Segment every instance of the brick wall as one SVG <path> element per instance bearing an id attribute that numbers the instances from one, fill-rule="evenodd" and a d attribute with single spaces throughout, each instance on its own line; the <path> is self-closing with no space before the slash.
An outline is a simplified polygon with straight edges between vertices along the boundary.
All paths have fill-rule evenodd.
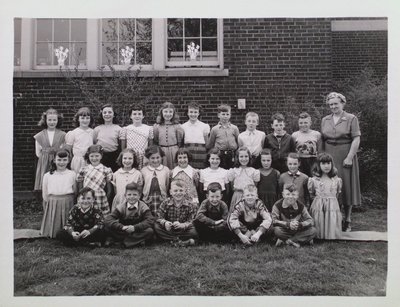
<path id="1" fill-rule="evenodd" d="M 339 81 L 344 77 L 342 76 L 350 77 L 354 76 L 361 71 L 364 67 L 368 66 L 374 70 L 378 77 L 382 77 L 386 76 L 387 72 L 388 59 L 387 54 L 387 31 L 358 31 L 356 32 L 350 31 L 344 32 L 332 32 L 332 76 L 334 81 Z"/>
<path id="2" fill-rule="evenodd" d="M 196 101 L 204 106 L 202 120 L 212 125 L 217 123 L 215 106 L 220 103 L 227 103 L 234 106 L 238 98 L 246 98 L 247 111 L 257 111 L 261 116 L 260 129 L 271 132 L 269 119 L 273 112 L 279 111 L 287 115 L 289 122 L 289 132 L 291 132 L 293 115 L 315 106 L 320 109 L 323 107 L 323 95 L 330 91 L 334 71 L 332 70 L 333 50 L 332 41 L 333 37 L 329 19 L 224 19 L 224 65 L 229 71 L 229 77 L 211 77 L 193 78 L 171 77 L 156 79 L 152 85 L 155 89 L 155 97 L 147 107 L 147 123 L 154 123 L 155 110 L 159 104 L 167 100 L 175 102 L 182 120 L 186 120 L 183 107 L 187 102 Z M 16 103 L 14 121 L 14 191 L 31 190 L 33 186 L 34 168 L 34 142 L 32 136 L 41 130 L 36 125 L 40 117 L 40 113 L 51 105 L 64 114 L 65 119 L 63 127 L 65 131 L 72 129 L 72 115 L 82 104 L 81 94 L 64 79 L 14 78 L 14 93 L 21 93 L 22 97 Z M 244 112 L 233 107 L 232 112 L 232 122 L 238 125 L 240 130 L 244 129 Z M 102 88 L 101 79 L 89 79 L 91 88 Z M 316 119 L 315 127 L 319 125 Z"/>

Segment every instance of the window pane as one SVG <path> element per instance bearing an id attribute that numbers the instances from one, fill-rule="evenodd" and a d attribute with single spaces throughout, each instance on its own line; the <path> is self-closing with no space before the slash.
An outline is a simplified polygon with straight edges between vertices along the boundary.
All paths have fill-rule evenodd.
<path id="1" fill-rule="evenodd" d="M 185 60 L 190 60 L 191 58 L 190 54 L 188 52 L 188 45 L 191 45 L 191 43 L 194 43 L 195 50 L 198 45 L 200 46 L 200 40 L 198 39 L 188 39 L 186 40 L 185 41 Z M 201 48 L 198 49 L 199 53 L 197 53 L 197 55 L 195 59 L 200 60 L 200 54 Z M 194 56 L 193 57 L 194 59 Z"/>
<path id="2" fill-rule="evenodd" d="M 136 64 L 151 64 L 152 62 L 152 44 L 150 43 L 137 43 L 137 55 Z"/>
<path id="3" fill-rule="evenodd" d="M 14 46 L 14 66 L 19 66 L 21 65 L 20 60 L 21 62 L 21 44 L 19 43 L 15 43 Z"/>
<path id="4" fill-rule="evenodd" d="M 202 26 L 202 36 L 205 37 L 216 37 L 217 35 L 217 19 L 203 19 L 201 20 Z"/>
<path id="5" fill-rule="evenodd" d="M 38 42 L 43 41 L 52 41 L 52 20 L 50 19 L 38 19 L 37 22 L 37 40 Z"/>
<path id="6" fill-rule="evenodd" d="M 53 55 L 53 45 L 50 43 L 38 43 L 37 46 L 37 58 L 36 56 L 37 62 L 36 60 L 37 65 L 52 65 L 52 62 L 51 62 Z"/>
<path id="7" fill-rule="evenodd" d="M 102 46 L 102 63 L 106 65 L 110 64 L 111 65 L 119 64 L 118 63 L 118 44 L 116 43 L 103 43 Z"/>
<path id="8" fill-rule="evenodd" d="M 217 39 L 202 39 L 202 51 L 217 51 Z"/>
<path id="9" fill-rule="evenodd" d="M 117 41 L 118 40 L 117 23 L 117 19 L 103 19 L 102 22 L 102 41 L 107 42 L 113 41 Z"/>
<path id="10" fill-rule="evenodd" d="M 200 19 L 185 19 L 185 37 L 200 37 Z"/>
<path id="11" fill-rule="evenodd" d="M 56 42 L 69 41 L 69 20 L 67 19 L 54 19 L 54 41 Z"/>
<path id="12" fill-rule="evenodd" d="M 137 31 L 136 29 L 137 39 L 139 41 L 151 41 L 152 37 L 152 20 L 150 19 L 136 19 L 136 25 Z"/>
<path id="13" fill-rule="evenodd" d="M 122 55 L 122 51 L 124 48 L 125 50 L 127 46 L 131 48 L 133 48 L 133 54 L 131 60 L 130 59 L 129 65 L 134 65 L 135 61 L 135 50 L 134 43 L 130 42 L 120 42 L 119 47 L 119 62 L 118 64 L 122 65 L 126 65 L 124 56 Z"/>
<path id="14" fill-rule="evenodd" d="M 183 42 L 182 39 L 171 39 L 169 40 L 168 41 L 168 60 L 173 61 L 182 61 L 184 56 L 183 46 Z"/>
<path id="15" fill-rule="evenodd" d="M 118 38 L 122 41 L 134 41 L 135 31 L 135 20 L 133 19 L 120 19 L 120 38 Z"/>
<path id="16" fill-rule="evenodd" d="M 168 19 L 168 37 L 183 37 L 183 20 L 181 19 Z"/>
<path id="17" fill-rule="evenodd" d="M 71 41 L 78 41 L 82 42 L 86 41 L 86 20 L 84 19 L 75 19 L 71 20 Z"/>
<path id="18" fill-rule="evenodd" d="M 51 65 L 58 65 L 58 60 L 55 54 L 54 50 L 55 48 L 59 48 L 59 46 L 64 46 L 64 52 L 67 47 L 68 49 L 68 55 L 64 62 L 64 65 L 74 65 L 76 64 L 75 61 L 70 61 L 71 55 L 71 47 L 69 43 L 67 42 L 59 42 L 54 44 L 54 47 L 52 55 L 53 55 L 53 64 Z"/>
<path id="19" fill-rule="evenodd" d="M 71 43 L 69 48 L 70 52 L 69 53 L 70 61 L 71 65 L 75 65 L 74 66 L 78 64 L 81 65 L 86 65 L 86 43 L 73 43 L 75 42 Z"/>
<path id="20" fill-rule="evenodd" d="M 14 18 L 14 42 L 21 42 L 21 18 Z"/>

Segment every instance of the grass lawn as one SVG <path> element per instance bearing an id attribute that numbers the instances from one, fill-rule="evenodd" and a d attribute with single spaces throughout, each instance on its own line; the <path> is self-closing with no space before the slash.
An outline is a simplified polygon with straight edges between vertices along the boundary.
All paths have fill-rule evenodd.
<path id="1" fill-rule="evenodd" d="M 124 249 L 120 247 L 104 248 L 66 248 L 56 241 L 47 239 L 15 241 L 14 246 L 14 296 L 123 295 L 264 295 L 286 296 L 290 295 L 329 296 L 386 296 L 387 258 L 387 242 L 370 242 L 320 241 L 311 246 L 305 246 L 299 249 L 287 246 L 277 248 L 268 244 L 263 244 L 245 249 L 239 244 L 204 244 L 193 247 L 183 248 L 173 247 L 166 243 L 131 249 Z M 386 210 L 378 209 L 370 209 L 365 212 L 354 214 L 353 230 L 369 230 L 386 231 Z M 40 228 L 41 213 L 33 212 L 27 214 L 20 211 L 14 214 L 14 228 Z"/>

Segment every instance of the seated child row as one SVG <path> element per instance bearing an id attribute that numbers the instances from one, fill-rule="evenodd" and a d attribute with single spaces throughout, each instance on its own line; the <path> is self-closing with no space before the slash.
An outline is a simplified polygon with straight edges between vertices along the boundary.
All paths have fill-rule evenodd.
<path id="1" fill-rule="evenodd" d="M 78 195 L 78 204 L 71 209 L 67 222 L 63 230 L 58 232 L 57 238 L 67 245 L 78 245 L 92 243 L 96 243 L 100 246 L 109 246 L 114 240 L 121 242 L 123 246 L 130 247 L 143 244 L 152 240 L 155 231 L 158 238 L 182 246 L 195 245 L 198 238 L 204 241 L 219 242 L 231 242 L 236 236 L 244 245 L 249 245 L 259 242 L 262 237 L 274 234 L 277 239 L 276 245 L 286 244 L 297 247 L 305 243 L 311 243 L 317 232 L 313 225 L 313 220 L 304 205 L 297 201 L 298 194 L 295 184 L 285 184 L 283 194 L 283 199 L 275 203 L 272 212 L 272 217 L 262 202 L 257 196 L 257 188 L 253 184 L 245 187 L 242 199 L 229 211 L 227 206 L 222 200 L 222 186 L 218 183 L 211 183 L 207 189 L 207 198 L 201 205 L 199 209 L 186 197 L 184 183 L 180 180 L 172 180 L 170 190 L 171 197 L 162 202 L 155 218 L 149 208 L 140 198 L 141 194 L 139 186 L 133 182 L 126 186 L 125 201 L 117 205 L 114 210 L 103 218 L 102 212 L 94 206 L 95 192 L 89 188 L 83 188 Z"/>
<path id="2" fill-rule="evenodd" d="M 247 148 L 242 147 L 236 152 L 237 167 L 227 171 L 219 167 L 220 158 L 218 150 L 214 149 L 208 153 L 209 168 L 198 171 L 189 165 L 191 154 L 185 149 L 179 149 L 176 155 L 178 166 L 171 171 L 161 164 L 163 152 L 159 146 L 151 146 L 146 149 L 146 156 L 150 163 L 139 171 L 133 168 L 135 153 L 127 148 L 119 154 L 118 162 L 122 167 L 113 174 L 110 169 L 101 164 L 102 150 L 101 145 L 91 145 L 85 156 L 89 164 L 81 168 L 78 174 L 66 168 L 70 160 L 68 150 L 59 150 L 56 154 L 51 171 L 45 174 L 43 181 L 44 215 L 40 232 L 45 236 L 54 237 L 66 223 L 68 212 L 73 204 L 76 181 L 80 191 L 82 187 L 94 190 L 93 199 L 94 208 L 107 218 L 110 212 L 109 201 L 114 185 L 116 194 L 112 203 L 111 217 L 119 206 L 128 206 L 126 184 L 135 183 L 138 191 L 143 191 L 142 200 L 153 217 L 160 217 L 170 199 L 167 193 L 174 199 L 173 188 L 178 186 L 183 189 L 182 194 L 189 205 L 184 207 L 186 216 L 193 220 L 199 206 L 199 198 L 204 199 L 207 190 L 207 198 L 202 203 L 201 207 L 210 200 L 210 184 L 218 183 L 221 196 L 229 200 L 229 191 L 234 190 L 230 206 L 231 216 L 235 216 L 236 207 L 246 199 L 244 192 L 248 186 L 256 186 L 250 192 L 254 194 L 254 203 L 260 203 L 267 213 L 273 211 L 273 206 L 284 186 L 288 184 L 295 187 L 296 199 L 301 206 L 294 206 L 297 212 L 298 208 L 308 208 L 309 192 L 316 196 L 310 210 L 319 219 L 316 224 L 319 238 L 335 239 L 341 222 L 341 215 L 336 196 L 340 192 L 341 181 L 336 175 L 332 157 L 324 153 L 320 155 L 316 170 L 316 177 L 310 178 L 298 171 L 299 161 L 297 154 L 290 154 L 287 160 L 289 171 L 279 176 L 279 172 L 271 168 L 271 152 L 265 148 L 260 156 L 262 167 L 260 171 L 248 166 L 251 158 Z M 155 229 L 160 226 L 175 229 L 194 230 L 189 224 L 173 226 L 173 223 L 161 222 Z M 250 238 L 257 241 L 264 231 L 260 230 L 251 234 Z M 179 220 L 181 208 L 172 214 L 174 221 Z M 332 207 L 326 212 L 326 199 Z M 303 226 L 291 226 L 291 221 L 287 226 L 291 229 Z M 170 180 L 176 184 L 170 186 Z M 142 195 L 139 192 L 137 200 Z M 282 209 L 288 209 L 287 205 Z M 334 223 L 330 221 L 334 217 Z"/>

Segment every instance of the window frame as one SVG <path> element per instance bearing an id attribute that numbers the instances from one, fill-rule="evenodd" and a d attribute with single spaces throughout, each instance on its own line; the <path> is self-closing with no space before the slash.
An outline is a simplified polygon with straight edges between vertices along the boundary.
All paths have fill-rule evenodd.
<path id="1" fill-rule="evenodd" d="M 34 70 L 58 70 L 60 66 L 56 64 L 54 65 L 38 65 L 37 60 L 37 29 L 38 19 L 48 19 L 52 20 L 52 39 L 51 43 L 53 44 L 53 52 L 52 56 L 55 57 L 54 52 L 54 48 L 58 48 L 60 46 L 55 46 L 54 37 L 54 19 L 65 19 L 69 20 L 69 34 L 68 47 L 62 46 L 67 49 L 72 42 L 71 39 L 71 20 L 76 19 L 84 19 L 86 23 L 86 41 L 82 42 L 80 41 L 76 43 L 86 43 L 86 54 L 85 65 L 78 64 L 78 69 L 83 70 L 87 69 L 88 53 L 88 18 L 34 18 L 33 33 L 33 51 L 32 66 Z M 63 66 L 67 68 L 72 69 L 77 66 L 73 64 Z M 70 53 L 68 56 L 70 57 Z"/>
<path id="2" fill-rule="evenodd" d="M 153 70 L 154 54 L 154 18 L 149 18 L 147 19 L 151 19 L 152 24 L 152 28 L 151 51 L 152 63 L 150 64 L 136 64 L 132 65 L 122 64 L 118 64 L 110 65 L 116 70 L 127 70 L 130 66 L 132 70 L 135 70 L 140 68 L 142 70 Z M 110 70 L 108 64 L 103 64 L 102 62 L 103 52 L 102 43 L 103 45 L 102 35 L 103 27 L 102 20 L 105 19 L 118 19 L 116 20 L 123 19 L 146 19 L 144 18 L 99 18 L 99 26 L 98 55 L 98 60 L 97 58 L 98 65 L 98 69 Z M 135 24 L 135 30 L 136 28 L 136 22 Z M 135 36 L 136 38 L 136 34 L 135 32 Z"/>
<path id="3" fill-rule="evenodd" d="M 22 22 L 23 18 L 17 18 L 17 17 L 13 19 L 14 37 L 14 47 L 13 62 L 13 66 L 18 69 L 21 67 L 22 55 Z M 16 48 L 15 48 L 18 43 L 19 45 L 19 65 L 15 65 L 14 63 L 15 63 Z M 18 20 L 19 22 L 19 28 L 20 32 L 19 34 L 20 40 L 17 41 L 15 37 L 16 37 L 15 33 L 16 29 L 16 24 L 15 24 Z"/>
<path id="4" fill-rule="evenodd" d="M 165 69 L 172 69 L 176 68 L 187 69 L 214 69 L 216 68 L 223 69 L 223 19 L 219 18 L 214 18 L 217 19 L 217 60 L 215 61 L 200 60 L 196 60 L 196 62 L 184 61 L 168 61 L 168 18 L 165 18 L 164 23 L 165 23 L 164 38 L 165 50 L 164 59 L 165 65 Z M 183 20 L 188 19 L 193 19 L 191 18 L 182 18 Z M 185 38 L 183 35 L 182 39 L 185 40 Z M 195 18 L 198 19 L 205 19 L 203 18 Z"/>

